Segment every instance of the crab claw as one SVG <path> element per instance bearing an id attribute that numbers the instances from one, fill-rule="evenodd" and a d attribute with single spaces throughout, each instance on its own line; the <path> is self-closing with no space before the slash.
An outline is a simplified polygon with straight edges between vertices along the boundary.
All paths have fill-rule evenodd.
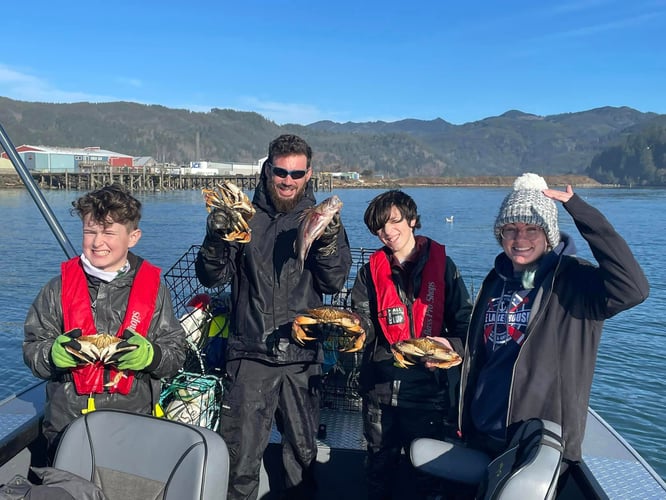
<path id="1" fill-rule="evenodd" d="M 115 375 L 113 379 L 105 384 L 104 383 L 104 387 L 113 387 L 117 385 L 121 380 L 127 376 L 124 371 L 118 371 Z"/>
<path id="2" fill-rule="evenodd" d="M 447 369 L 458 365 L 462 363 L 462 359 L 458 358 L 453 360 L 447 361 L 438 360 L 435 356 L 425 356 L 424 359 L 426 366 L 431 366 L 437 368 L 443 369 Z"/>
<path id="3" fill-rule="evenodd" d="M 401 353 L 397 351 L 392 349 L 393 354 L 396 365 L 401 368 L 408 368 L 409 366 L 413 366 L 415 363 L 412 362 L 407 360 Z"/>
<path id="4" fill-rule="evenodd" d="M 73 341 L 64 346 L 66 350 L 75 357 L 87 364 L 95 363 L 99 358 L 99 349 L 94 344 L 83 341 L 81 342 Z"/>
<path id="5" fill-rule="evenodd" d="M 305 345 L 305 341 L 308 340 L 308 341 L 317 340 L 315 337 L 310 337 L 307 333 L 304 328 L 302 328 L 295 320 L 292 326 L 292 338 L 301 346 Z"/>
<path id="6" fill-rule="evenodd" d="M 99 360 L 105 364 L 117 364 L 121 356 L 125 353 L 134 350 L 139 346 L 127 343 L 127 341 L 136 333 L 129 329 L 125 329 L 120 337 L 121 341 L 110 343 L 102 348 L 100 350 Z"/>
<path id="7" fill-rule="evenodd" d="M 357 352 L 363 349 L 365 342 L 366 336 L 365 331 L 359 335 L 355 337 L 354 341 L 351 347 L 339 350 L 340 352 L 351 353 Z"/>

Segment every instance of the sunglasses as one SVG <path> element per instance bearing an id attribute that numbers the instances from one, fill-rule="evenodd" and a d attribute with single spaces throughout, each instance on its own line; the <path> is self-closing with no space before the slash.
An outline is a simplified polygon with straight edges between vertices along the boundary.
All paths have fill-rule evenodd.
<path id="1" fill-rule="evenodd" d="M 273 175 L 274 175 L 280 178 L 285 178 L 290 175 L 293 180 L 297 180 L 303 178 L 306 174 L 308 170 L 289 170 L 269 164 Z"/>

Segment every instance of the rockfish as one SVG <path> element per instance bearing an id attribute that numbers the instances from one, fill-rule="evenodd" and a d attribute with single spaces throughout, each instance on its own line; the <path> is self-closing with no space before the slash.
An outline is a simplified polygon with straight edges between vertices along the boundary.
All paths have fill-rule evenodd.
<path id="1" fill-rule="evenodd" d="M 295 246 L 299 267 L 302 272 L 305 261 L 312 243 L 322 235 L 324 231 L 335 215 L 341 210 L 343 203 L 337 195 L 333 195 L 315 206 L 304 211 L 298 230 L 298 234 Z"/>

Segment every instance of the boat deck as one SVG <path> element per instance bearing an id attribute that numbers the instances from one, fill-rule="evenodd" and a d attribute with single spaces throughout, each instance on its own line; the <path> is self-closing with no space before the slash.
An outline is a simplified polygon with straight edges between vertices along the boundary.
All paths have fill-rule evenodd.
<path id="1" fill-rule="evenodd" d="M 589 409 L 585 439 L 583 445 L 583 456 L 587 479 L 597 487 L 597 498 L 619 499 L 666 500 L 666 485 L 629 444 L 614 431 L 597 413 Z M 349 488 L 350 484 L 364 485 L 363 462 L 365 455 L 365 442 L 362 431 L 362 419 L 360 411 L 344 411 L 332 409 L 322 409 L 320 421 L 326 428 L 326 435 L 319 437 L 318 463 L 325 468 L 326 473 L 318 476 L 321 485 L 320 500 L 338 498 L 341 494 L 348 500 L 366 498 L 362 488 Z M 272 464 L 262 469 L 262 483 L 260 487 L 260 498 L 270 499 L 268 473 L 279 468 L 279 452 L 280 434 L 274 426 L 271 434 L 270 445 L 266 460 Z M 578 492 L 565 491 L 559 499 L 582 498 Z M 408 484 L 399 486 L 408 494 Z"/>
<path id="2" fill-rule="evenodd" d="M 585 436 L 583 443 L 583 457 L 585 464 L 608 497 L 612 499 L 622 499 L 661 500 L 666 499 L 666 484 L 635 450 L 600 417 L 597 413 L 590 409 L 588 415 Z"/>

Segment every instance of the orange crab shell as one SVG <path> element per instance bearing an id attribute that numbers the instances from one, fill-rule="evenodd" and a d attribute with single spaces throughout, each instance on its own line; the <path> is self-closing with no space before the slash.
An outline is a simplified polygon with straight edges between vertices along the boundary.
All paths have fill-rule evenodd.
<path id="1" fill-rule="evenodd" d="M 245 244 L 251 240 L 251 229 L 247 223 L 254 215 L 256 211 L 249 197 L 236 185 L 228 181 L 221 182 L 213 189 L 203 189 L 202 192 L 207 209 L 210 213 L 213 209 L 224 207 L 229 208 L 233 218 L 232 226 L 227 234 L 221 237 L 227 241 L 237 241 Z"/>
<path id="2" fill-rule="evenodd" d="M 317 324 L 332 324 L 341 327 L 344 333 L 355 338 L 350 348 L 341 349 L 342 352 L 356 352 L 362 349 L 364 345 L 366 337 L 365 331 L 361 325 L 360 317 L 355 313 L 346 309 L 326 306 L 310 309 L 295 317 L 292 327 L 292 336 L 297 343 L 304 345 L 306 341 L 318 340 L 317 338 L 310 336 L 307 332 L 309 326 Z"/>
<path id="3" fill-rule="evenodd" d="M 462 363 L 462 358 L 453 350 L 448 348 L 442 344 L 427 337 L 403 340 L 395 343 L 390 347 L 397 365 L 403 368 L 415 365 L 418 362 L 427 363 L 438 368 L 447 369 Z"/>

